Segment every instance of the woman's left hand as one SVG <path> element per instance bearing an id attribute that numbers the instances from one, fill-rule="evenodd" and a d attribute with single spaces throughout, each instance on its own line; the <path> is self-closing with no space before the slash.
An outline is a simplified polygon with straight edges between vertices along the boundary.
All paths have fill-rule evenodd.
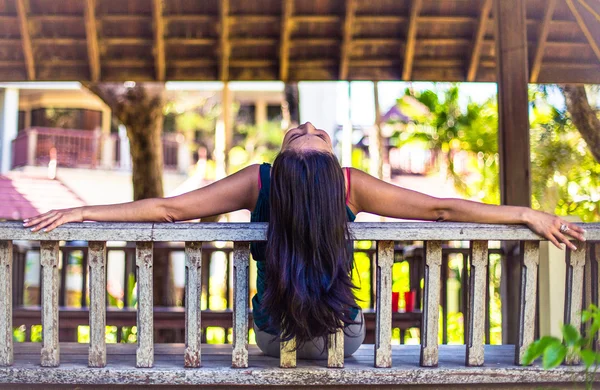
<path id="1" fill-rule="evenodd" d="M 546 238 L 559 248 L 564 249 L 563 244 L 573 250 L 577 250 L 577 247 L 569 240 L 572 239 L 582 241 L 586 240 L 584 236 L 585 230 L 579 226 L 572 223 L 568 222 L 557 216 L 543 212 L 530 209 L 526 218 L 526 224 L 535 233 Z M 563 227 L 561 232 L 561 225 Z"/>

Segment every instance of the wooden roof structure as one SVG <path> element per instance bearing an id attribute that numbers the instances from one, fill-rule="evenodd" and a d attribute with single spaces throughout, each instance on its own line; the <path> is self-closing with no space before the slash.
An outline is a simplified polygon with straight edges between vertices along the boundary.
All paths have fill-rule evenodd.
<path id="1" fill-rule="evenodd" d="M 496 49 L 492 0 L 133 0 L 0 0 L 0 81 L 35 80 L 125 81 L 210 80 L 360 80 L 496 81 Z M 596 0 L 521 0 L 526 3 L 527 39 L 530 81 L 545 83 L 600 83 L 600 2 Z"/>

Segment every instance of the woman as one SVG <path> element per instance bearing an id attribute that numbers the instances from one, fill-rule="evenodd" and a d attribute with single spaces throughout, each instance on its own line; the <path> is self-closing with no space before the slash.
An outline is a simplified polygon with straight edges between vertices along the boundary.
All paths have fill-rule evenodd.
<path id="1" fill-rule="evenodd" d="M 173 198 L 147 199 L 118 205 L 90 206 L 51 211 L 24 221 L 24 226 L 34 231 L 49 231 L 66 222 L 99 221 L 130 221 L 167 222 L 184 221 L 247 208 L 252 214 L 251 221 L 269 222 L 266 243 L 252 244 L 252 254 L 257 263 L 257 293 L 253 299 L 254 320 L 257 343 L 263 352 L 278 357 L 280 340 L 296 339 L 298 358 L 326 358 L 325 338 L 342 327 L 345 335 L 345 355 L 351 355 L 364 340 L 363 317 L 354 298 L 351 277 L 352 259 L 348 221 L 353 221 L 357 213 L 366 212 L 394 218 L 426 220 L 513 224 L 525 224 L 533 231 L 549 240 L 558 247 L 576 249 L 569 238 L 585 241 L 583 229 L 556 216 L 523 207 L 489 205 L 458 199 L 439 199 L 383 182 L 357 169 L 342 169 L 333 154 L 331 140 L 325 131 L 317 129 L 309 122 L 286 132 L 280 153 L 273 164 L 253 165 L 208 186 Z"/>

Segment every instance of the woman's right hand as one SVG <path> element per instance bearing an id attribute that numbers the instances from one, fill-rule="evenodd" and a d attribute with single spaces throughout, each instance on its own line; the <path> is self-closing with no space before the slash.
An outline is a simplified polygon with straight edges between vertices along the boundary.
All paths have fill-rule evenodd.
<path id="1" fill-rule="evenodd" d="M 45 213 L 24 220 L 22 225 L 26 228 L 30 228 L 31 232 L 36 232 L 40 230 L 44 232 L 48 232 L 63 224 L 70 222 L 83 222 L 83 208 L 81 207 L 56 210 L 51 210 Z"/>

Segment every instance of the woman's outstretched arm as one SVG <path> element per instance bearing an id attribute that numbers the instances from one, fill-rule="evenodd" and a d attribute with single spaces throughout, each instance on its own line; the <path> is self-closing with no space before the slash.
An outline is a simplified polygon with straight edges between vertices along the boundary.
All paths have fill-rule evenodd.
<path id="1" fill-rule="evenodd" d="M 584 242 L 584 230 L 575 224 L 569 223 L 556 216 L 544 212 L 536 211 L 526 207 L 492 205 L 459 199 L 433 197 L 397 186 L 380 180 L 357 169 L 351 169 L 352 183 L 349 204 L 357 213 L 362 211 L 394 218 L 422 220 L 488 223 L 505 224 L 525 224 L 534 232 L 548 239 L 558 247 L 563 243 L 572 249 L 576 249 L 566 235 Z M 559 231 L 561 224 L 565 224 L 571 229 L 564 234 Z"/>
<path id="2" fill-rule="evenodd" d="M 80 207 L 60 210 L 53 210 L 35 217 L 24 220 L 24 226 L 34 231 L 42 230 L 49 231 L 67 222 L 98 221 L 127 222 L 170 222 L 190 220 L 229 212 L 242 209 L 252 209 L 258 196 L 258 175 L 259 165 L 252 165 L 230 176 L 202 188 L 172 198 L 154 198 L 119 204 Z"/>

